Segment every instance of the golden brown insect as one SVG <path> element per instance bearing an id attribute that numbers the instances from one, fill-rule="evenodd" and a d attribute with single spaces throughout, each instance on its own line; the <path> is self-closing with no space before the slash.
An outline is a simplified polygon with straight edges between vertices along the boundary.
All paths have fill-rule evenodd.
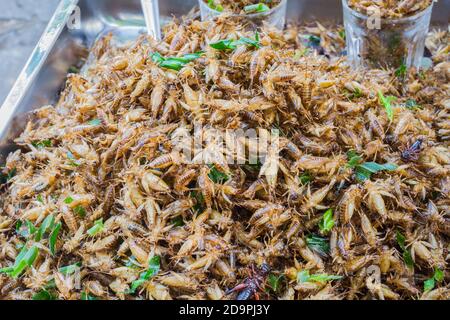
<path id="1" fill-rule="evenodd" d="M 151 161 L 148 165 L 150 167 L 156 169 L 163 169 L 170 166 L 174 164 L 179 164 L 181 159 L 178 153 L 174 152 L 172 152 L 172 153 L 160 156 Z"/>
<path id="2" fill-rule="evenodd" d="M 198 178 L 198 185 L 203 195 L 206 204 L 208 208 L 211 208 L 212 206 L 213 197 L 214 193 L 214 185 L 213 183 L 208 176 L 209 170 L 207 167 L 203 167 L 200 171 L 200 174 Z"/>
<path id="3" fill-rule="evenodd" d="M 294 218 L 291 223 L 288 230 L 287 230 L 285 235 L 287 239 L 289 239 L 294 236 L 298 233 L 301 227 L 299 219 L 296 219 Z"/>
<path id="4" fill-rule="evenodd" d="M 191 198 L 186 199 L 178 200 L 177 200 L 169 204 L 162 210 L 161 215 L 165 217 L 170 216 L 176 216 L 190 209 L 195 205 L 195 201 Z"/>
<path id="5" fill-rule="evenodd" d="M 370 128 L 381 138 L 384 139 L 385 135 L 385 133 L 380 121 L 377 116 L 373 113 L 371 109 L 369 109 L 366 113 L 367 116 L 370 124 Z"/>
<path id="6" fill-rule="evenodd" d="M 76 232 L 78 228 L 78 224 L 76 219 L 74 215 L 71 211 L 67 206 L 63 206 L 62 209 L 63 212 L 62 215 L 64 221 L 71 232 L 74 233 Z"/>
<path id="7" fill-rule="evenodd" d="M 284 209 L 284 207 L 278 204 L 268 204 L 254 212 L 249 221 L 249 223 L 252 223 L 264 216 L 266 215 L 270 215 L 279 212 Z"/>
<path id="8" fill-rule="evenodd" d="M 320 204 L 327 195 L 336 182 L 336 179 L 332 179 L 332 181 L 326 186 L 312 193 L 310 189 L 308 189 L 308 194 L 304 204 L 303 203 L 302 210 L 305 211 L 305 212 L 313 208 L 324 208 Z"/>
<path id="9" fill-rule="evenodd" d="M 365 185 L 367 192 L 366 196 L 368 197 L 368 204 L 371 210 L 376 211 L 384 220 L 387 216 L 387 211 L 385 203 L 383 196 L 388 197 L 395 198 L 390 192 L 384 190 L 384 188 L 379 184 L 368 181 Z"/>
<path id="10" fill-rule="evenodd" d="M 144 174 L 144 175 L 141 182 L 143 187 L 146 192 L 150 194 L 152 190 L 160 192 L 166 192 L 170 190 L 170 188 L 163 179 L 162 179 L 153 173 L 149 171 Z"/>
<path id="11" fill-rule="evenodd" d="M 109 248 L 116 242 L 117 238 L 115 235 L 111 235 L 104 238 L 98 240 L 93 243 L 88 245 L 86 249 L 90 252 L 95 252 L 107 249 Z"/>
<path id="12" fill-rule="evenodd" d="M 85 236 L 85 228 L 84 224 L 81 224 L 77 231 L 75 232 L 74 236 L 64 243 L 63 248 L 63 249 L 69 253 L 73 252 L 76 248 L 80 246 L 81 242 L 81 241 Z"/>
<path id="13" fill-rule="evenodd" d="M 141 95 L 148 87 L 151 81 L 150 76 L 148 73 L 145 73 L 136 85 L 134 90 L 130 95 L 132 99 L 135 99 Z"/>
<path id="14" fill-rule="evenodd" d="M 190 169 L 176 177 L 174 188 L 176 191 L 181 192 L 186 190 L 188 184 L 196 177 L 197 173 L 195 169 Z"/>
<path id="15" fill-rule="evenodd" d="M 180 288 L 188 290 L 193 290 L 197 289 L 198 285 L 198 283 L 196 280 L 181 273 L 170 272 L 169 274 L 162 276 L 161 281 L 161 283 L 169 287 L 176 288 Z"/>
<path id="16" fill-rule="evenodd" d="M 160 111 L 160 108 L 164 100 L 164 94 L 166 90 L 165 84 L 159 83 L 153 88 L 150 99 L 151 99 L 151 107 L 152 117 L 156 119 Z"/>
<path id="17" fill-rule="evenodd" d="M 367 216 L 363 213 L 360 213 L 361 223 L 361 227 L 362 229 L 367 242 L 373 247 L 375 247 L 377 243 L 378 242 L 376 229 L 373 227 L 371 222 Z"/>
<path id="18" fill-rule="evenodd" d="M 353 215 L 358 208 L 361 198 L 362 194 L 362 190 L 360 186 L 354 185 L 347 189 L 341 199 L 339 206 L 339 211 L 340 217 L 344 223 L 348 223 L 352 220 Z"/>
<path id="19" fill-rule="evenodd" d="M 237 64 L 242 62 L 243 58 L 243 57 L 247 51 L 247 47 L 245 46 L 239 46 L 233 53 L 230 57 L 229 60 L 229 65 L 231 65 L 233 67 Z"/>
<path id="20" fill-rule="evenodd" d="M 185 42 L 186 40 L 185 35 L 185 31 L 184 27 L 180 27 L 178 31 L 173 38 L 170 44 L 170 49 L 171 51 L 175 51 L 181 47 Z"/>
<path id="21" fill-rule="evenodd" d="M 310 107 L 312 99 L 312 86 L 310 81 L 305 81 L 302 85 L 300 94 L 303 104 L 307 109 Z"/>

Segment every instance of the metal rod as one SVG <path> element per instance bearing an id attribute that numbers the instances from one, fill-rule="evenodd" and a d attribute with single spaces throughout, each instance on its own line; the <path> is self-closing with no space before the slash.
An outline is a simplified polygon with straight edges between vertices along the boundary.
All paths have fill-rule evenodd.
<path id="1" fill-rule="evenodd" d="M 159 5 L 158 0 L 141 0 L 141 3 L 147 27 L 148 34 L 152 36 L 157 40 L 161 40 L 161 34 L 159 14 Z"/>

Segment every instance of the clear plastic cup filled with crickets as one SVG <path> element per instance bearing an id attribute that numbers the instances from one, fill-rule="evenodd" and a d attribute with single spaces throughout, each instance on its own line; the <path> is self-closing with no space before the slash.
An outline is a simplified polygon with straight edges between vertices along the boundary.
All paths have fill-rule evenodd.
<path id="1" fill-rule="evenodd" d="M 251 0 L 199 0 L 199 4 L 201 13 L 201 17 L 203 21 L 212 19 L 222 14 L 225 14 L 234 19 L 247 21 L 254 27 L 260 27 L 266 24 L 274 27 L 278 29 L 283 29 L 285 25 L 287 8 L 287 0 L 261 0 L 257 1 Z"/>
<path id="2" fill-rule="evenodd" d="M 364 67 L 373 68 L 420 68 L 424 52 L 425 42 L 429 28 L 433 6 L 433 0 L 394 0 L 390 1 L 342 0 L 343 7 L 348 59 L 351 66 L 358 68 Z"/>

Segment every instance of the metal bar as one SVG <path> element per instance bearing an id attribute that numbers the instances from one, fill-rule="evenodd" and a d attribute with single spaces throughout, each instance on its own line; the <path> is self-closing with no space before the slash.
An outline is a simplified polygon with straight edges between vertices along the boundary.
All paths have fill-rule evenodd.
<path id="1" fill-rule="evenodd" d="M 161 38 L 161 34 L 159 14 L 159 5 L 158 0 L 141 0 L 141 3 L 149 35 L 153 36 L 155 39 L 160 40 Z"/>

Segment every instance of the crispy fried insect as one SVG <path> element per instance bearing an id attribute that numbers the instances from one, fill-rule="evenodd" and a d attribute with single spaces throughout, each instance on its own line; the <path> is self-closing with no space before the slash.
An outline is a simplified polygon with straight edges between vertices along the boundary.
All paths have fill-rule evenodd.
<path id="1" fill-rule="evenodd" d="M 174 164 L 179 164 L 180 158 L 179 154 L 175 152 L 172 152 L 172 153 L 165 155 L 160 156 L 156 158 L 148 164 L 149 167 L 157 169 L 163 169 L 170 166 Z"/>
<path id="2" fill-rule="evenodd" d="M 423 139 L 419 138 L 418 140 L 414 142 L 411 146 L 407 147 L 405 150 L 401 151 L 401 157 L 403 161 L 408 162 L 413 161 L 417 161 L 419 158 L 419 154 L 420 154 L 423 142 Z"/>
<path id="3" fill-rule="evenodd" d="M 312 82 L 307 80 L 303 82 L 301 88 L 301 93 L 300 93 L 303 104 L 307 109 L 311 106 L 312 96 Z"/>
<path id="4" fill-rule="evenodd" d="M 211 208 L 212 206 L 213 197 L 214 193 L 214 186 L 213 182 L 209 179 L 208 173 L 210 172 L 209 168 L 205 167 L 204 167 L 200 170 L 200 174 L 198 178 L 198 185 L 201 190 L 202 193 L 206 204 L 208 208 Z"/>
<path id="5" fill-rule="evenodd" d="M 231 289 L 226 292 L 226 296 L 234 292 L 238 292 L 235 300 L 250 300 L 253 296 L 257 300 L 259 300 L 259 292 L 264 290 L 263 286 L 268 275 L 270 271 L 269 264 L 263 263 L 260 268 L 256 268 L 253 264 L 248 272 L 248 277 L 244 281 L 244 282 Z"/>

